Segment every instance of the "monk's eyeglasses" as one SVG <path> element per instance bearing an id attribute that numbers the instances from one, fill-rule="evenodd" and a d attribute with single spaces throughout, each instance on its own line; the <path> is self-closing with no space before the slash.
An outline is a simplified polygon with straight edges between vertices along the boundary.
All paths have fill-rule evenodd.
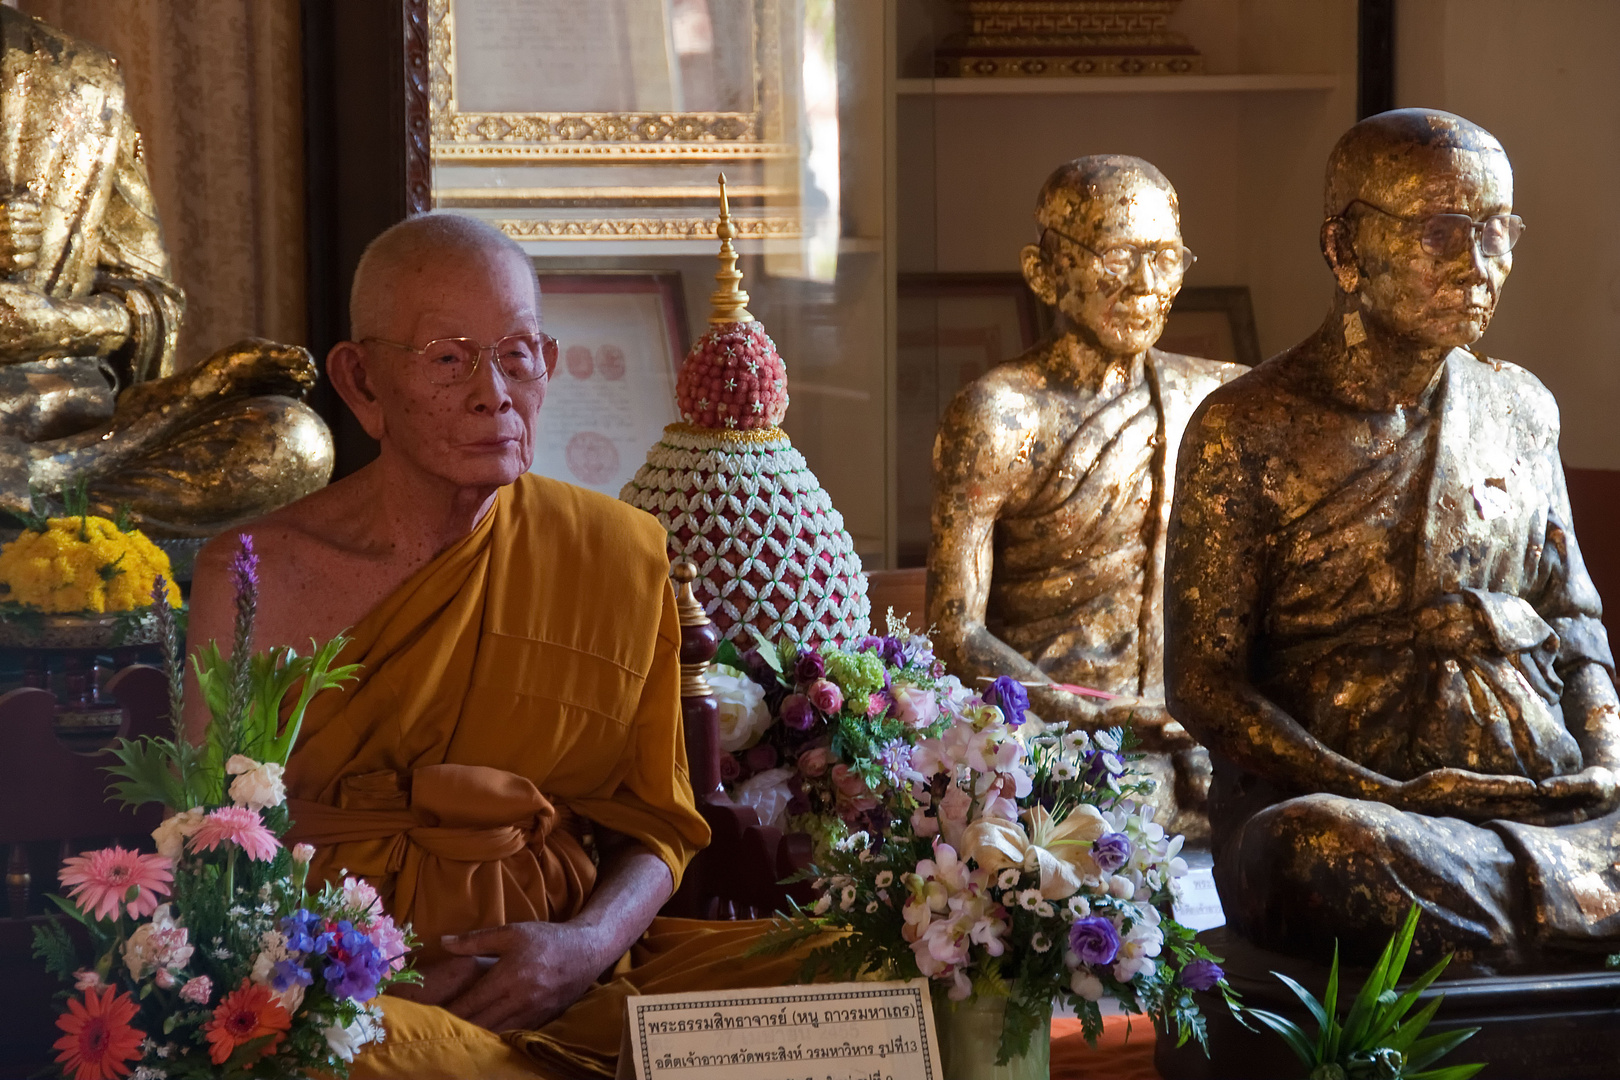
<path id="1" fill-rule="evenodd" d="M 1437 258 L 1451 259 L 1470 249 L 1473 243 L 1477 242 L 1483 255 L 1493 258 L 1505 256 L 1514 248 L 1526 226 L 1520 216 L 1509 214 L 1492 215 L 1479 222 L 1466 214 L 1454 213 L 1439 214 L 1420 219 L 1403 217 L 1357 197 L 1345 206 L 1345 211 L 1358 204 L 1408 225 L 1421 227 L 1421 246 L 1424 251 Z"/>
<path id="2" fill-rule="evenodd" d="M 1126 244 L 1113 245 L 1101 252 L 1055 228 L 1047 227 L 1045 230 L 1081 248 L 1096 258 L 1105 274 L 1121 281 L 1125 280 L 1145 258 L 1150 260 L 1155 273 L 1161 277 L 1172 281 L 1181 278 L 1198 258 L 1190 249 L 1183 245 L 1164 247 L 1144 247 Z"/>
<path id="3" fill-rule="evenodd" d="M 466 382 L 472 377 L 483 354 L 488 352 L 506 379 L 515 382 L 529 382 L 548 377 L 555 368 L 559 344 L 550 335 L 523 333 L 506 336 L 493 344 L 485 345 L 466 337 L 434 339 L 419 349 L 406 344 L 375 337 L 364 338 L 361 342 L 372 342 L 409 352 L 419 357 L 428 381 L 435 385 L 446 386 Z"/>

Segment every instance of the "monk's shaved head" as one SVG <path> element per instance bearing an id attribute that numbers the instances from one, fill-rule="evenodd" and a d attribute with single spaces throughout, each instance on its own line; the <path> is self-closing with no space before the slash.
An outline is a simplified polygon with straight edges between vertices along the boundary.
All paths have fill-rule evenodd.
<path id="1" fill-rule="evenodd" d="M 1367 118 L 1352 126 L 1332 149 L 1327 166 L 1324 213 L 1327 218 L 1340 215 L 1357 198 L 1402 214 L 1423 197 L 1435 174 L 1473 168 L 1508 169 L 1505 151 L 1499 141 L 1482 127 L 1462 117 L 1440 110 L 1409 108 L 1384 112 Z"/>
<path id="2" fill-rule="evenodd" d="M 396 310 L 395 300 L 403 280 L 429 272 L 452 274 L 468 260 L 516 260 L 533 281 L 529 260 L 522 247 L 495 227 L 477 219 L 448 212 L 436 212 L 408 218 L 384 231 L 367 246 L 355 271 L 350 298 L 351 339 L 358 341 L 368 337 L 387 337 L 398 332 L 398 319 L 411 313 Z M 536 282 L 536 308 L 540 302 Z"/>
<path id="3" fill-rule="evenodd" d="M 1156 166 L 1140 158 L 1112 154 L 1081 157 L 1059 166 L 1045 182 L 1038 197 L 1035 218 L 1043 229 L 1054 229 L 1074 235 L 1095 235 L 1148 190 L 1164 193 L 1179 226 L 1179 205 L 1173 186 Z"/>

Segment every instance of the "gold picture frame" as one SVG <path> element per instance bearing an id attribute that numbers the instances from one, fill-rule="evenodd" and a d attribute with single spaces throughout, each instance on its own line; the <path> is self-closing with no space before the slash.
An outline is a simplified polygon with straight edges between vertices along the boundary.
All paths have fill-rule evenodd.
<path id="1" fill-rule="evenodd" d="M 466 112 L 459 107 L 455 73 L 456 0 L 428 0 L 429 117 L 432 155 L 436 162 L 467 164 L 627 164 L 791 160 L 796 157 L 784 84 L 782 0 L 754 0 L 754 108 L 746 112 Z"/>

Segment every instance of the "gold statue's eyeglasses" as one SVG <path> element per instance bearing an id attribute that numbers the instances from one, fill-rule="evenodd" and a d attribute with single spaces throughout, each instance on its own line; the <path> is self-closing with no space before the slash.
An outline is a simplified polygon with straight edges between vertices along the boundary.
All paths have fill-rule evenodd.
<path id="1" fill-rule="evenodd" d="M 1514 248 L 1526 226 L 1520 216 L 1509 214 L 1492 215 L 1479 222 L 1465 214 L 1455 213 L 1436 214 L 1423 219 L 1403 217 L 1357 197 L 1345 206 L 1345 211 L 1358 204 L 1406 224 L 1421 226 L 1421 247 L 1429 254 L 1442 259 L 1454 258 L 1470 248 L 1477 241 L 1484 256 L 1495 258 L 1503 257 Z"/>
<path id="2" fill-rule="evenodd" d="M 559 343 L 549 335 L 524 333 L 506 336 L 493 344 L 485 345 L 466 337 L 434 339 L 419 349 L 406 344 L 374 337 L 363 338 L 362 342 L 373 342 L 411 353 L 421 358 L 427 379 L 435 385 L 446 386 L 467 382 L 472 376 L 483 353 L 489 352 L 507 381 L 528 382 L 548 377 L 555 368 Z"/>
<path id="3" fill-rule="evenodd" d="M 1165 247 L 1142 247 L 1126 244 L 1114 245 L 1101 252 L 1055 228 L 1047 227 L 1046 230 L 1083 249 L 1097 258 L 1105 274 L 1120 280 L 1125 280 L 1144 259 L 1149 259 L 1155 272 L 1161 277 L 1172 280 L 1180 278 L 1197 261 L 1197 256 L 1184 245 Z"/>

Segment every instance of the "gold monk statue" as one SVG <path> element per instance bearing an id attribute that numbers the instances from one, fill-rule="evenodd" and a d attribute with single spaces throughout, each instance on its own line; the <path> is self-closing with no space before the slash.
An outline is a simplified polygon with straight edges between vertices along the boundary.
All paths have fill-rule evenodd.
<path id="1" fill-rule="evenodd" d="M 1167 684 L 1171 711 L 1210 749 L 1215 765 L 1209 802 L 1218 884 L 1232 927 L 1255 944 L 1322 959 L 1337 938 L 1349 959 L 1370 961 L 1414 900 L 1424 908 L 1417 945 L 1429 955 L 1448 950 L 1485 971 L 1555 967 L 1620 943 L 1620 856 L 1615 769 L 1620 760 L 1620 718 L 1599 602 L 1576 543 L 1558 450 L 1559 416 L 1553 397 L 1529 371 L 1468 349 L 1484 332 L 1499 299 L 1523 224 L 1513 212 L 1510 162 L 1498 140 L 1471 122 L 1444 112 L 1408 109 L 1378 114 L 1351 127 L 1329 156 L 1321 246 L 1338 288 L 1328 318 L 1312 336 L 1211 395 L 1189 425 L 1180 455 L 1167 565 Z"/>
<path id="2" fill-rule="evenodd" d="M 332 439 L 318 416 L 297 400 L 317 377 L 313 361 L 304 349 L 246 339 L 181 374 L 175 356 L 185 298 L 172 278 L 137 132 L 125 108 L 123 79 L 112 57 L 10 8 L 0 8 L 0 406 L 0 510 L 27 510 L 32 491 L 50 495 L 87 479 L 93 507 L 104 513 L 128 504 L 136 522 L 156 536 L 202 536 L 275 508 L 324 485 L 332 468 Z"/>
<path id="3" fill-rule="evenodd" d="M 1023 355 L 995 368 L 958 394 L 946 413 L 935 444 L 929 618 L 937 629 L 939 656 L 965 679 L 1010 675 L 1025 682 L 1073 684 L 1120 695 L 1106 703 L 1054 688 L 1031 687 L 1031 706 L 1043 720 L 1097 728 L 1131 720 L 1143 739 L 1163 810 L 1191 810 L 1172 828 L 1197 836 L 1208 773 L 1207 758 L 1166 711 L 1163 699 L 1161 588 L 1171 468 L 1186 422 L 1205 395 L 1246 368 L 1154 350 L 1193 254 L 1182 243 L 1177 194 L 1158 168 L 1132 156 L 1081 157 L 1058 168 L 1042 187 L 1035 214 L 1042 235 L 1021 251 L 1023 274 L 1036 296 L 1055 309 L 1055 332 Z"/>

